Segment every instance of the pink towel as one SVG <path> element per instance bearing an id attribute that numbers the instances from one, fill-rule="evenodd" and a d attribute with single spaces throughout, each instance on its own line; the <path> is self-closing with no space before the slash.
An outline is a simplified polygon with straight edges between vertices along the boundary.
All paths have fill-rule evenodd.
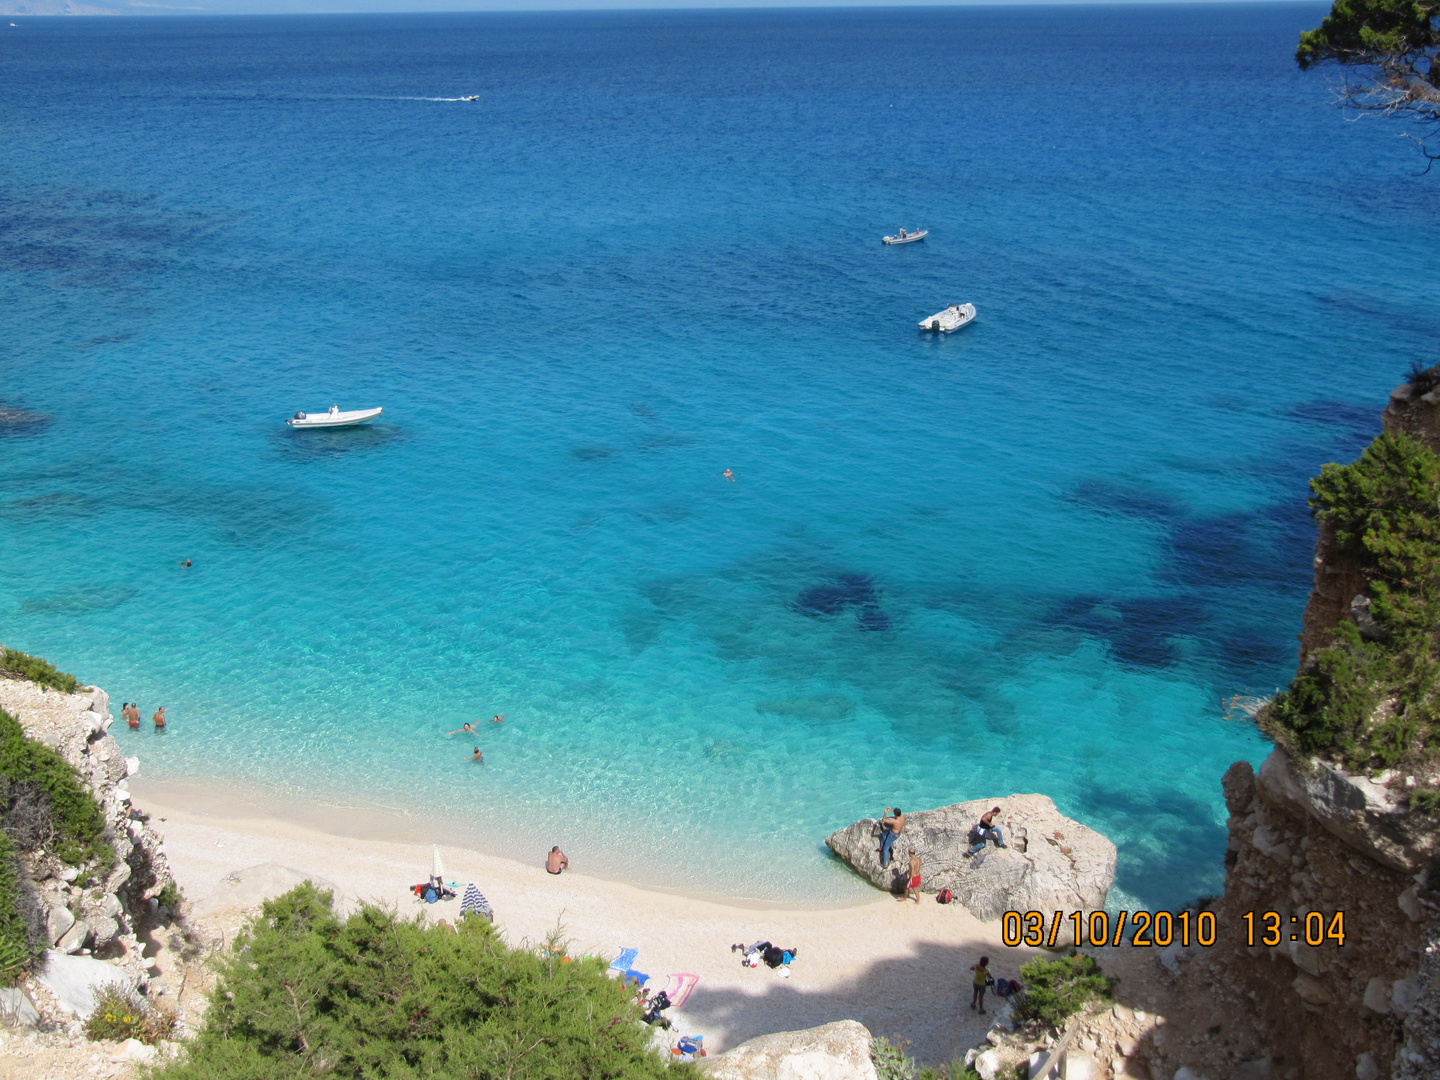
<path id="1" fill-rule="evenodd" d="M 685 1004 L 698 983 L 699 979 L 697 975 L 686 973 L 670 975 L 664 990 L 673 1008 L 682 1008 Z"/>

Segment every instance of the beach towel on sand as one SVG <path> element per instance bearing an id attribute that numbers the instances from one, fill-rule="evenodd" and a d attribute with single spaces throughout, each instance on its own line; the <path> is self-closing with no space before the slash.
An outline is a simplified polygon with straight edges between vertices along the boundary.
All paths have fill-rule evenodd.
<path id="1" fill-rule="evenodd" d="M 609 971 L 622 973 L 628 971 L 638 955 L 638 948 L 624 948 L 618 957 L 609 964 Z"/>
<path id="2" fill-rule="evenodd" d="M 689 973 L 671 974 L 662 989 L 669 999 L 673 1008 L 682 1008 L 698 983 L 700 977 Z"/>

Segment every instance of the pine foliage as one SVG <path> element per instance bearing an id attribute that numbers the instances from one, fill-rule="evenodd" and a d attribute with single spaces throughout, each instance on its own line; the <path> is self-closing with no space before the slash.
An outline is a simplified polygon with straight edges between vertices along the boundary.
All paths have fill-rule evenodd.
<path id="1" fill-rule="evenodd" d="M 266 904 L 222 964 L 203 1028 L 184 1059 L 155 1073 L 160 1080 L 287 1080 L 320 1076 L 376 1080 L 611 1080 L 646 1080 L 664 1075 L 667 1065 L 647 1047 L 651 1030 L 641 1024 L 632 993 L 606 975 L 601 960 L 564 961 L 554 944 L 543 953 L 507 947 L 487 921 L 466 918 L 456 931 L 367 905 L 342 920 L 330 912 L 330 896 L 307 883 Z"/>

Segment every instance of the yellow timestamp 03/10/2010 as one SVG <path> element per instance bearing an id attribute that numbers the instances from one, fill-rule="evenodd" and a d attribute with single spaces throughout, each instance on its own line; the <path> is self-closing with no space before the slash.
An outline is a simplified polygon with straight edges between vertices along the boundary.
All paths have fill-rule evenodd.
<path id="1" fill-rule="evenodd" d="M 1210 947 L 1216 944 L 1220 927 L 1216 913 L 1209 911 L 1087 911 L 1022 912 L 1013 910 L 1002 913 L 1002 939 L 1005 946 L 1054 947 L 1062 941 L 1081 945 L 1114 947 L 1126 944 L 1137 947 Z M 1344 911 L 1328 913 L 1313 911 L 1287 916 L 1277 911 L 1249 912 L 1241 913 L 1246 946 L 1276 947 L 1288 942 L 1318 946 L 1329 943 L 1343 947 L 1346 935 Z"/>

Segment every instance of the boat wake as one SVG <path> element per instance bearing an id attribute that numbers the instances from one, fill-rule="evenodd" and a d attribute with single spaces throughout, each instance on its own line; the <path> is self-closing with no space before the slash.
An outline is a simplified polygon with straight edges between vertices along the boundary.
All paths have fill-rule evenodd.
<path id="1" fill-rule="evenodd" d="M 398 100 L 405 100 L 435 102 L 474 102 L 479 100 L 479 95 L 469 95 L 471 96 L 453 97 L 403 97 Z"/>

